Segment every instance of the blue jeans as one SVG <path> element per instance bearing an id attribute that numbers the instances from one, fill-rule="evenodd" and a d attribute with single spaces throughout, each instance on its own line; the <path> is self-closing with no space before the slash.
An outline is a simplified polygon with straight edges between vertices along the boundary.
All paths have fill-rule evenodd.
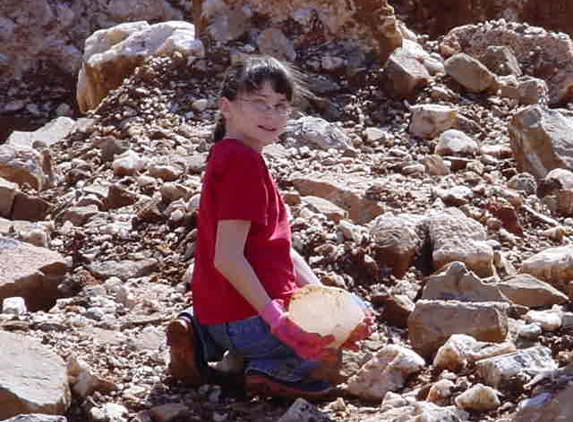
<path id="1" fill-rule="evenodd" d="M 295 352 L 283 343 L 272 334 L 268 325 L 261 317 L 255 316 L 233 322 L 211 325 L 202 325 L 193 316 L 192 309 L 188 309 L 182 315 L 192 320 L 195 328 L 197 346 L 202 348 L 203 355 L 205 362 L 221 360 L 225 351 L 242 355 L 245 360 L 245 375 L 256 372 L 263 373 L 279 381 L 288 382 L 298 382 L 307 377 L 312 370 L 319 366 L 319 362 L 300 358 Z"/>

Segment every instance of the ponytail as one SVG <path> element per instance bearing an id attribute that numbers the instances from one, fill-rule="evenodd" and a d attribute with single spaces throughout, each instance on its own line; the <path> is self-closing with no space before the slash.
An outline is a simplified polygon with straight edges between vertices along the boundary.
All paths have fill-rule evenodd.
<path id="1" fill-rule="evenodd" d="M 225 135 L 226 131 L 225 119 L 223 115 L 219 112 L 216 117 L 215 127 L 212 134 L 213 142 L 217 142 L 223 139 Z"/>

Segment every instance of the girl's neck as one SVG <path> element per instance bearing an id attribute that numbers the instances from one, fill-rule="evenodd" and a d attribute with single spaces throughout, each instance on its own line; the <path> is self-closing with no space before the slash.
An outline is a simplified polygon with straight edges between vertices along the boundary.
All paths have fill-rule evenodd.
<path id="1" fill-rule="evenodd" d="M 251 141 L 247 138 L 245 138 L 242 134 L 233 132 L 228 130 L 225 134 L 225 138 L 232 139 L 234 139 L 251 148 L 259 153 L 262 153 L 262 150 L 264 145 L 261 145 L 256 142 Z"/>

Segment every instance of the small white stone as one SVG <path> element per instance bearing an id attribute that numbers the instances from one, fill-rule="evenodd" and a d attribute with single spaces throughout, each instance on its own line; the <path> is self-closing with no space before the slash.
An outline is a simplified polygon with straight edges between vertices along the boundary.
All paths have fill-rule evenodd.
<path id="1" fill-rule="evenodd" d="M 476 384 L 471 388 L 458 396 L 455 400 L 455 404 L 460 408 L 466 410 L 486 411 L 495 409 L 500 406 L 500 401 L 498 397 L 498 392 L 493 388 L 480 384 Z"/>
<path id="2" fill-rule="evenodd" d="M 193 101 L 193 102 L 191 106 L 193 109 L 194 110 L 198 112 L 202 112 L 207 108 L 208 104 L 208 100 L 206 99 L 200 99 Z"/>
<path id="3" fill-rule="evenodd" d="M 3 299 L 2 313 L 8 314 L 21 315 L 27 312 L 27 308 L 25 302 L 25 300 L 21 297 L 11 297 Z"/>

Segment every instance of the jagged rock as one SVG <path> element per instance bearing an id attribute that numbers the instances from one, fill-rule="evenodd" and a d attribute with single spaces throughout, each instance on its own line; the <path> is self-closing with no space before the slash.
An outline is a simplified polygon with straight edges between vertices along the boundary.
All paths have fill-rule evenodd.
<path id="1" fill-rule="evenodd" d="M 82 68 L 78 76 L 77 93 L 77 99 L 80 110 L 85 112 L 98 106 L 101 101 L 109 91 L 120 86 L 125 77 L 129 76 L 137 66 L 141 64 L 146 57 L 160 55 L 172 55 L 176 52 L 188 57 L 204 57 L 204 48 L 202 42 L 196 39 L 194 26 L 188 22 L 180 21 L 163 22 L 151 25 L 144 21 L 121 24 L 111 28 L 97 31 L 86 40 L 85 45 Z"/>
<path id="2" fill-rule="evenodd" d="M 513 353 L 503 355 L 478 361 L 476 367 L 479 374 L 489 386 L 496 388 L 504 381 L 509 380 L 510 378 L 523 372 L 535 373 L 540 371 L 557 369 L 557 364 L 552 358 L 550 349 L 542 346 L 538 346 L 527 349 L 519 350 Z"/>
<path id="3" fill-rule="evenodd" d="M 497 285 L 504 295 L 514 303 L 529 307 L 543 307 L 566 303 L 569 299 L 567 295 L 549 284 L 544 282 L 529 274 L 516 274 L 516 275 L 506 278 Z"/>
<path id="4" fill-rule="evenodd" d="M 450 168 L 446 164 L 441 156 L 437 155 L 429 155 L 424 157 L 421 161 L 425 168 L 426 173 L 430 175 L 442 176 L 450 174 Z"/>
<path id="5" fill-rule="evenodd" d="M 10 218 L 14 201 L 15 196 L 18 189 L 18 185 L 0 177 L 0 217 Z"/>
<path id="6" fill-rule="evenodd" d="M 374 48 L 384 62 L 394 49 L 401 46 L 403 37 L 393 10 L 386 0 L 347 1 L 337 0 L 326 3 L 315 0 L 293 0 L 288 2 L 255 0 L 223 0 L 211 1 L 201 0 L 194 2 L 193 14 L 199 33 L 207 33 L 219 42 L 224 43 L 238 38 L 250 28 L 253 13 L 266 17 L 272 25 L 279 25 L 289 18 L 301 25 L 308 27 L 313 16 L 317 16 L 320 23 L 317 29 L 321 37 L 330 40 L 352 40 L 367 48 Z"/>
<path id="7" fill-rule="evenodd" d="M 434 104 L 420 104 L 412 107 L 412 118 L 409 130 L 412 135 L 426 139 L 431 139 L 442 133 L 442 132 L 455 126 L 458 119 L 458 109 L 449 106 Z"/>
<path id="8" fill-rule="evenodd" d="M 487 277 L 492 275 L 494 271 L 493 264 L 493 250 L 490 245 L 486 243 L 487 235 L 483 226 L 474 220 L 467 217 L 457 209 L 448 209 L 448 211 L 429 217 L 425 221 L 433 247 L 432 256 L 434 269 L 439 269 L 449 262 L 456 261 L 461 261 L 471 270 L 481 277 Z"/>
<path id="9" fill-rule="evenodd" d="M 499 392 L 488 386 L 478 383 L 455 398 L 455 402 L 457 406 L 465 410 L 489 411 L 498 408 L 501 404 L 498 396 Z"/>
<path id="10" fill-rule="evenodd" d="M 364 184 L 370 182 L 357 179 L 347 180 L 345 185 L 335 181 L 336 177 L 325 174 L 312 174 L 304 175 L 296 173 L 291 176 L 290 180 L 301 195 L 308 196 L 315 196 L 323 198 L 348 211 L 350 218 L 354 221 L 363 224 L 368 222 L 383 212 L 383 208 L 379 205 L 377 201 L 364 198 Z"/>
<path id="11" fill-rule="evenodd" d="M 510 47 L 502 46 L 489 46 L 480 60 L 490 71 L 502 76 L 512 75 L 519 78 L 522 74 L 521 69 L 517 60 Z"/>
<path id="12" fill-rule="evenodd" d="M 391 268 L 394 275 L 399 278 L 403 277 L 406 273 L 414 260 L 417 252 L 421 246 L 422 241 L 416 232 L 416 219 L 421 221 L 421 217 L 415 216 L 395 216 L 391 214 L 383 214 L 374 219 L 370 224 L 370 234 L 375 243 L 375 258 L 379 266 L 389 268 Z"/>
<path id="13" fill-rule="evenodd" d="M 408 376 L 421 370 L 425 365 L 424 359 L 414 352 L 401 346 L 393 345 L 388 345 L 380 351 L 354 375 L 347 382 L 349 392 L 360 397 L 373 400 L 382 400 L 388 391 L 396 391 L 403 387 L 405 380 Z"/>
<path id="14" fill-rule="evenodd" d="M 419 60 L 406 52 L 402 48 L 398 48 L 391 54 L 384 67 L 384 88 L 390 95 L 399 99 L 408 99 L 413 98 L 419 89 L 428 84 L 431 78 L 429 72 Z"/>
<path id="15" fill-rule="evenodd" d="M 454 261 L 444 267 L 440 272 L 433 275 L 428 278 L 422 293 L 422 299 L 431 300 L 454 300 L 470 302 L 503 302 L 508 301 L 507 297 L 501 292 L 499 286 L 496 284 L 485 283 L 481 280 L 461 262 Z"/>
<path id="16" fill-rule="evenodd" d="M 444 65 L 447 74 L 470 92 L 479 93 L 483 92 L 491 88 L 495 83 L 495 75 L 489 71 L 486 67 L 477 60 L 466 54 L 460 53 L 454 55 L 446 60 Z"/>
<path id="17" fill-rule="evenodd" d="M 19 296 L 25 298 L 27 307 L 32 311 L 48 308 L 54 304 L 58 295 L 57 286 L 62 280 L 67 268 L 64 258 L 58 253 L 47 249 L 34 246 L 4 237 L 0 237 L 0 300 L 9 297 Z"/>
<path id="18" fill-rule="evenodd" d="M 490 46 L 506 46 L 511 48 L 520 64 L 527 64 L 529 68 L 528 73 L 544 79 L 549 87 L 549 96 L 551 104 L 565 103 L 573 94 L 569 88 L 573 82 L 573 43 L 568 35 L 549 32 L 541 28 L 530 26 L 524 23 L 508 23 L 503 20 L 474 25 L 466 25 L 453 29 L 444 37 L 440 46 L 440 51 L 447 56 L 457 53 L 463 52 L 475 57 L 481 57 Z M 537 52 L 536 57 L 532 58 L 532 52 Z"/>
<path id="19" fill-rule="evenodd" d="M 296 141 L 296 146 L 302 146 L 306 145 L 326 150 L 331 148 L 347 150 L 350 146 L 350 139 L 339 127 L 319 117 L 306 116 L 298 119 L 289 121 L 282 136 L 287 139 L 288 144 L 288 137 Z"/>
<path id="20" fill-rule="evenodd" d="M 0 350 L 0 401 L 3 405 L 0 409 L 0 418 L 5 419 L 21 414 L 30 413 L 42 413 L 52 415 L 63 414 L 71 403 L 71 397 L 67 381 L 66 366 L 62 359 L 48 348 L 37 341 L 22 335 L 0 331 L 0 342 L 3 346 Z"/>
<path id="21" fill-rule="evenodd" d="M 517 88 L 519 93 L 519 104 L 526 105 L 539 104 L 543 105 L 547 104 L 549 100 L 548 95 L 548 88 L 546 82 L 542 79 L 530 77 L 524 77 L 519 79 Z"/>
<path id="22" fill-rule="evenodd" d="M 472 337 L 464 334 L 454 334 L 448 339 L 444 345 L 439 348 L 434 358 L 433 364 L 436 368 L 443 369 L 448 369 L 452 371 L 459 371 L 480 360 L 513 352 L 517 349 L 512 342 L 508 341 L 500 343 L 490 343 L 478 341 Z"/>
<path id="23" fill-rule="evenodd" d="M 467 334 L 478 340 L 490 342 L 502 342 L 508 333 L 507 316 L 498 306 L 491 303 L 468 303 L 453 301 L 433 301 L 419 300 L 416 304 L 414 311 L 408 320 L 408 334 L 413 348 L 423 356 L 429 356 L 445 343 L 452 334 Z"/>
<path id="24" fill-rule="evenodd" d="M 570 283 L 573 279 L 573 246 L 562 246 L 564 247 L 548 248 L 530 257 L 522 262 L 519 272 L 531 275 L 550 284 L 566 294 L 571 298 L 573 294 Z"/>
<path id="25" fill-rule="evenodd" d="M 460 130 L 454 129 L 448 129 L 441 134 L 435 149 L 435 154 L 442 155 L 466 156 L 468 155 L 473 156 L 478 151 L 479 147 L 475 140 Z"/>

